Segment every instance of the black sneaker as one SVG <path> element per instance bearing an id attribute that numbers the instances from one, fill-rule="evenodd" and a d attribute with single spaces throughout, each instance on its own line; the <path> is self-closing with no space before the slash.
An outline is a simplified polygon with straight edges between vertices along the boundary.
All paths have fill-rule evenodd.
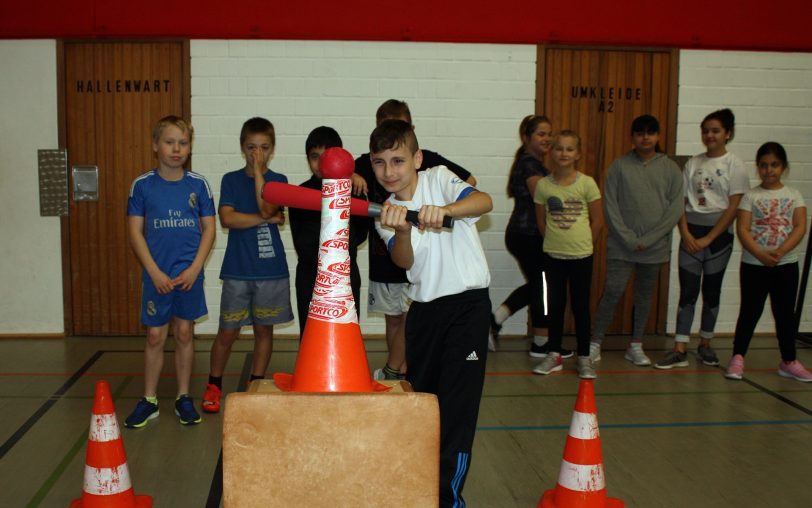
<path id="1" fill-rule="evenodd" d="M 710 366 L 718 366 L 720 362 L 714 350 L 709 346 L 705 346 L 699 345 L 697 351 L 697 357 L 701 360 L 703 364 Z"/>
<path id="2" fill-rule="evenodd" d="M 529 356 L 536 358 L 546 358 L 550 351 L 549 341 L 542 346 L 538 346 L 535 342 L 531 342 L 531 348 L 530 346 Z M 560 348 L 559 352 L 562 359 L 570 358 L 574 355 L 573 351 L 564 348 Z"/>
<path id="3" fill-rule="evenodd" d="M 668 370 L 677 367 L 688 367 L 689 363 L 687 359 L 687 354 L 676 351 L 670 351 L 665 354 L 663 358 L 654 364 L 654 368 Z"/>
<path id="4" fill-rule="evenodd" d="M 192 425 L 200 423 L 202 419 L 195 409 L 193 400 L 188 394 L 183 394 L 175 401 L 175 412 L 178 417 L 181 424 L 186 425 Z"/>

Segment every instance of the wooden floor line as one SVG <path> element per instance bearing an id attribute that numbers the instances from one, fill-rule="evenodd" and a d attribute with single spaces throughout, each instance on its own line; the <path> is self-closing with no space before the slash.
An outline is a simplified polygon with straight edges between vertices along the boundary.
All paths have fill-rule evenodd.
<path id="1" fill-rule="evenodd" d="M 39 420 L 59 399 L 63 394 L 69 390 L 96 361 L 103 356 L 101 352 L 97 351 L 61 386 L 6 440 L 0 448 L 0 461 L 8 452 Z"/>
<path id="2" fill-rule="evenodd" d="M 663 375 L 696 374 L 713 374 L 722 375 L 723 370 L 719 368 L 709 367 L 702 369 L 678 369 L 664 370 L 644 367 L 627 370 L 595 370 L 599 376 L 604 375 Z M 486 376 L 533 376 L 543 379 L 547 376 L 536 375 L 530 370 L 525 371 L 503 372 L 486 372 Z M 747 373 L 777 372 L 776 368 L 747 368 Z M 566 370 L 550 374 L 549 376 L 570 375 L 578 375 L 577 371 L 573 370 Z"/>
<path id="3" fill-rule="evenodd" d="M 741 421 L 720 421 L 716 422 L 710 421 L 678 422 L 644 423 L 600 423 L 599 426 L 601 430 L 610 429 L 636 429 L 692 427 L 738 427 L 772 425 L 812 425 L 812 419 L 801 419 L 797 420 L 763 420 Z M 514 426 L 483 426 L 477 427 L 477 432 L 500 431 L 535 431 L 558 430 L 566 430 L 570 429 L 570 424 L 562 425 Z"/>
<path id="4" fill-rule="evenodd" d="M 223 495 L 223 453 L 221 447 L 219 452 L 218 461 L 214 471 L 205 507 L 208 508 L 219 508 Z M 251 368 L 253 361 L 253 354 L 249 352 L 244 360 L 238 384 L 237 391 L 244 391 L 246 385 L 251 373 Z"/>
<path id="5" fill-rule="evenodd" d="M 704 369 L 679 369 L 665 370 L 645 368 L 640 368 L 625 370 L 596 370 L 599 375 L 653 375 L 686 374 L 720 374 L 721 369 L 710 367 Z M 75 373 L 65 372 L 0 372 L 0 378 L 5 377 L 67 377 L 75 375 Z M 84 372 L 82 377 L 142 377 L 144 372 Z M 498 372 L 494 371 L 486 372 L 486 376 L 495 377 L 534 376 L 544 380 L 542 376 L 535 374 L 530 370 L 516 371 Z M 777 372 L 776 368 L 748 368 L 747 373 L 762 373 Z M 563 375 L 567 376 L 577 375 L 577 371 L 571 369 L 551 374 L 552 376 Z M 193 378 L 208 377 L 208 372 L 196 372 L 191 374 Z M 241 374 L 233 371 L 226 371 L 222 377 L 237 377 Z M 171 372 L 161 373 L 161 378 L 172 378 L 176 375 Z M 252 353 L 243 353 L 250 355 Z"/>
<path id="6" fill-rule="evenodd" d="M 596 399 L 608 397 L 671 396 L 677 396 L 684 395 L 688 396 L 707 395 L 734 395 L 743 394 L 747 395 L 760 394 L 765 393 L 761 390 L 754 389 L 750 390 L 739 390 L 735 391 L 719 390 L 695 391 L 679 391 L 665 392 L 661 391 L 653 392 L 617 392 L 595 393 Z M 481 398 L 553 398 L 562 397 L 575 398 L 578 393 L 574 391 L 570 393 L 535 393 L 483 394 Z M 773 390 L 777 393 L 812 393 L 812 386 L 807 389 L 799 389 Z"/>

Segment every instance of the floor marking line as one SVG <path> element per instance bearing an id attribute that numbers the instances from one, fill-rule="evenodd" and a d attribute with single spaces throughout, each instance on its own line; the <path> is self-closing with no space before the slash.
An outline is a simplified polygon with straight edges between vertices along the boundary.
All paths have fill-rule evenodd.
<path id="1" fill-rule="evenodd" d="M 755 420 L 751 421 L 687 422 L 649 423 L 622 423 L 612 424 L 600 423 L 601 430 L 610 429 L 644 429 L 694 427 L 741 427 L 767 425 L 812 425 L 812 419 L 802 419 L 798 420 Z M 530 431 L 547 430 L 562 430 L 571 428 L 569 423 L 565 425 L 514 426 L 485 426 L 477 427 L 477 431 L 519 431 L 526 430 Z"/>
<path id="2" fill-rule="evenodd" d="M 802 405 L 783 396 L 778 393 L 763 386 L 747 378 L 743 378 L 742 381 L 749 385 L 778 400 L 812 417 L 812 410 Z"/>
<path id="3" fill-rule="evenodd" d="M 39 420 L 61 397 L 66 392 L 79 380 L 82 376 L 103 354 L 101 351 L 96 351 L 81 367 L 36 410 L 6 441 L 0 448 L 0 459 L 2 459 L 13 447 Z"/>
<path id="4" fill-rule="evenodd" d="M 219 508 L 223 494 L 223 452 L 221 447 L 218 458 L 218 461 L 211 482 L 209 494 L 206 503 L 206 508 Z M 250 376 L 251 367 L 253 363 L 253 353 L 247 353 L 244 361 L 238 384 L 237 391 L 240 392 L 245 390 L 247 381 Z"/>
<path id="5" fill-rule="evenodd" d="M 674 370 L 648 369 L 640 368 L 632 370 L 597 370 L 598 375 L 667 375 L 690 374 L 719 374 L 719 369 L 708 367 L 708 369 L 684 369 Z M 525 371 L 501 372 L 486 372 L 486 376 L 492 377 L 509 376 L 530 376 L 541 377 L 529 370 Z M 577 371 L 567 370 L 551 374 L 551 376 L 566 376 L 577 375 Z M 758 369 L 748 369 L 748 372 L 774 372 L 776 369 L 768 368 L 762 368 Z"/>

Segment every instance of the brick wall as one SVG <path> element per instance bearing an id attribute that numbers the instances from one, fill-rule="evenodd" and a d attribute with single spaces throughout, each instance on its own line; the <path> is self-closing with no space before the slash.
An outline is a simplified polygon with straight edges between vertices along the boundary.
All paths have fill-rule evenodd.
<path id="1" fill-rule="evenodd" d="M 728 149 L 741 158 L 750 172 L 752 185 L 758 184 L 754 158 L 758 147 L 765 141 L 779 141 L 787 150 L 791 170 L 784 181 L 802 192 L 808 205 L 812 207 L 812 55 L 800 53 L 697 51 L 680 51 L 680 64 L 677 154 L 690 155 L 703 152 L 698 126 L 706 114 L 723 107 L 730 107 L 736 116 L 736 134 Z M 717 327 L 717 333 L 733 334 L 740 302 L 738 272 L 742 249 L 737 241 L 725 278 Z M 676 266 L 676 248 L 679 235 L 675 235 L 675 244 L 671 273 L 668 318 L 668 331 L 673 333 L 679 290 Z M 808 290 L 800 330 L 812 329 L 812 296 Z M 773 332 L 773 321 L 768 305 L 756 331 Z M 804 238 L 799 248 L 803 269 L 803 256 L 808 238 Z M 699 316 L 697 311 L 693 333 L 699 329 Z"/>
<path id="2" fill-rule="evenodd" d="M 208 178 L 219 200 L 219 182 L 225 172 L 245 165 L 239 151 L 238 133 L 243 122 L 251 116 L 265 116 L 274 123 L 277 133 L 276 155 L 269 167 L 287 175 L 291 183 L 298 184 L 310 177 L 304 155 L 304 141 L 309 131 L 320 125 L 332 126 L 341 134 L 345 147 L 356 156 L 366 151 L 377 107 L 386 99 L 397 98 L 409 102 L 420 145 L 438 152 L 470 170 L 479 182 L 478 187 L 494 196 L 494 211 L 480 222 L 480 232 L 492 272 L 492 300 L 500 301 L 523 280 L 513 259 L 504 250 L 503 234 L 512 205 L 504 194 L 507 171 L 518 143 L 517 126 L 522 117 L 533 112 L 535 92 L 535 46 L 411 43 L 256 41 L 191 41 L 192 62 L 192 119 L 195 127 L 194 168 Z M 218 275 L 227 238 L 226 231 L 219 227 L 215 247 L 206 268 L 206 293 L 210 311 L 209 320 L 197 327 L 199 333 L 215 333 L 219 314 L 220 286 Z M 384 333 L 383 318 L 379 315 L 367 316 L 366 308 L 367 244 L 359 252 L 359 264 L 365 280 L 362 290 L 362 328 L 365 333 Z M 282 234 L 293 281 L 296 259 L 287 225 Z M 504 333 L 524 334 L 526 318 L 520 314 L 508 322 Z M 278 328 L 279 333 L 298 333 L 296 322 Z"/>

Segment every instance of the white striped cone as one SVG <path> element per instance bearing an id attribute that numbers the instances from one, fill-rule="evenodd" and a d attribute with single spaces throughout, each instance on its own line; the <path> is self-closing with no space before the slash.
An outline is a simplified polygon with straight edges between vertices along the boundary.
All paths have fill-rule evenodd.
<path id="1" fill-rule="evenodd" d="M 108 383 L 105 379 L 97 382 L 89 433 L 82 497 L 73 501 L 69 507 L 74 508 L 152 508 L 152 498 L 148 496 L 136 496 L 133 491 L 132 484 L 126 461 L 126 457 Z"/>
<path id="2" fill-rule="evenodd" d="M 558 481 L 556 488 L 545 492 L 537 508 L 623 508 L 624 503 L 620 500 L 607 497 L 601 450 L 593 384 L 592 380 L 581 380 L 577 399 L 561 465 Z"/>

